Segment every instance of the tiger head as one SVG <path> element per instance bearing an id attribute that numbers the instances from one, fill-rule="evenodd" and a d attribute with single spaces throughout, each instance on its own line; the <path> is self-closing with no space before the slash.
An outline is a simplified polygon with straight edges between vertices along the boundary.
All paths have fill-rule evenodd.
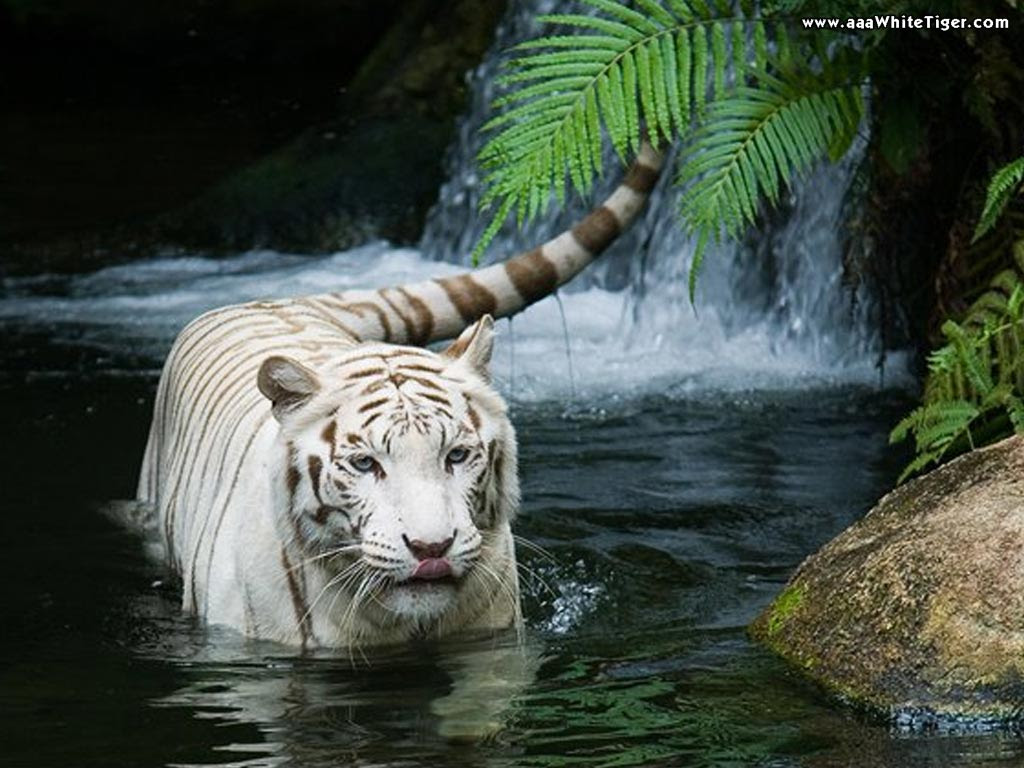
<path id="1" fill-rule="evenodd" d="M 280 467 L 276 479 L 282 533 L 298 546 L 306 561 L 326 569 L 335 586 L 349 595 L 349 602 L 380 622 L 437 622 L 464 601 L 479 601 L 481 592 L 509 594 L 515 568 L 509 526 L 515 514 L 519 498 L 515 436 L 503 400 L 488 383 L 494 331 L 489 315 L 468 329 L 444 353 L 386 344 L 362 344 L 315 371 L 288 357 L 271 357 L 261 365 L 257 382 L 262 393 L 271 400 L 279 428 Z"/>

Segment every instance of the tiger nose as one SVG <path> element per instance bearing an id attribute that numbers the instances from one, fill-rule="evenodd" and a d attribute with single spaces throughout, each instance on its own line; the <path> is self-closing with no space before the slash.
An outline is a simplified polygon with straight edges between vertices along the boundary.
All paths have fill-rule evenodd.
<path id="1" fill-rule="evenodd" d="M 405 544 L 408 548 L 418 560 L 423 560 L 442 557 L 449 549 L 453 543 L 455 538 L 454 534 L 443 541 L 428 543 L 418 539 L 410 540 L 404 533 L 402 537 Z"/>

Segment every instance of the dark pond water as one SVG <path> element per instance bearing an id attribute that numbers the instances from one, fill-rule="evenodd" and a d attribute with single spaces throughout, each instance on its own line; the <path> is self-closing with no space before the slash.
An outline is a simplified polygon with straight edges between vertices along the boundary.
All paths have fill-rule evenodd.
<path id="1" fill-rule="evenodd" d="M 4 615 L 0 637 L 1 764 L 16 766 L 244 765 L 249 766 L 1010 766 L 1024 763 L 1024 747 L 1014 735 L 942 736 L 898 733 L 830 701 L 745 637 L 744 626 L 765 606 L 800 560 L 864 512 L 891 485 L 902 458 L 885 447 L 886 431 L 907 402 L 901 394 L 842 388 L 668 398 L 647 394 L 595 411 L 544 401 L 517 406 L 525 500 L 517 532 L 548 550 L 550 559 L 525 549 L 521 559 L 536 575 L 526 586 L 525 608 L 536 678 L 509 685 L 509 649 L 472 643 L 413 648 L 382 658 L 298 657 L 286 648 L 249 642 L 227 633 L 201 630 L 179 614 L 175 587 L 141 555 L 139 544 L 96 512 L 98 501 L 131 496 L 155 386 L 153 373 L 105 365 L 101 357 L 6 327 L 1 384 L 4 441 L 0 441 L 0 566 Z M 471 704 L 505 702 L 504 728 L 482 743 L 466 743 L 444 737 L 446 704 L 461 696 Z M 496 680 L 460 690 L 458 668 L 482 661 Z"/>

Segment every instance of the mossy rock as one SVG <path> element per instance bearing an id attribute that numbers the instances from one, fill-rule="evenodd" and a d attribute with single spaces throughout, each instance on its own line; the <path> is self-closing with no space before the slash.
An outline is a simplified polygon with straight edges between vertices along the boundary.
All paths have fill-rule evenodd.
<path id="1" fill-rule="evenodd" d="M 1019 722 L 1024 718 L 1024 435 L 966 455 L 889 493 L 862 519 L 804 561 L 781 594 L 751 625 L 751 635 L 840 698 L 906 724 L 959 723 L 968 725 Z"/>

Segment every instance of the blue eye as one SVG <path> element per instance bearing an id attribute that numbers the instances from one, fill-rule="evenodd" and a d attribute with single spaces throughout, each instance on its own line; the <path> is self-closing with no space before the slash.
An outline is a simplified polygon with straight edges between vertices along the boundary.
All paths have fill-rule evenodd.
<path id="1" fill-rule="evenodd" d="M 458 447 L 452 449 L 448 454 L 446 458 L 447 463 L 452 465 L 464 462 L 469 457 L 469 452 L 466 448 Z"/>
<path id="2" fill-rule="evenodd" d="M 367 473 L 373 471 L 378 465 L 375 459 L 366 455 L 358 455 L 349 460 L 350 465 L 357 471 L 363 473 Z"/>

